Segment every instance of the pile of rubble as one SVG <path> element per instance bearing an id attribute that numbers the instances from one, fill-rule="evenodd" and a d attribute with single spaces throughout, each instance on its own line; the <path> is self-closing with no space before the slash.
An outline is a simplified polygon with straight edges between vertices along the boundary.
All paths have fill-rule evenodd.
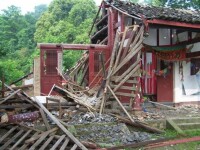
<path id="1" fill-rule="evenodd" d="M 80 95 L 72 95 L 65 89 L 55 86 L 54 90 L 65 95 L 62 97 L 49 96 L 45 97 L 29 97 L 23 90 L 15 90 L 11 87 L 5 84 L 8 92 L 6 97 L 0 100 L 0 108 L 1 106 L 0 114 L 1 119 L 0 128 L 1 132 L 0 145 L 0 149 L 59 149 L 96 149 L 101 145 L 111 147 L 115 145 L 119 145 L 139 143 L 151 139 L 152 134 L 140 130 L 139 128 L 142 128 L 148 131 L 159 133 L 160 131 L 150 127 L 147 124 L 128 119 L 131 115 L 126 111 L 128 118 L 103 113 L 101 114 L 93 110 L 93 105 L 83 103 L 78 97 Z M 130 130 L 127 125 L 136 126 L 135 130 Z M 84 106 L 87 110 L 86 114 L 80 111 Z M 66 96 L 71 98 L 69 99 L 65 99 Z"/>

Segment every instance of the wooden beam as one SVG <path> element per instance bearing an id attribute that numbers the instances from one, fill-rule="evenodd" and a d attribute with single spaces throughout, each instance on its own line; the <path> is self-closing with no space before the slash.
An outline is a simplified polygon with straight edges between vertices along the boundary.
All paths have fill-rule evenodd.
<path id="1" fill-rule="evenodd" d="M 50 150 L 55 150 L 59 145 L 65 137 L 67 135 L 62 135 L 58 140 L 53 146 Z"/>
<path id="2" fill-rule="evenodd" d="M 130 61 L 130 59 L 142 49 L 143 45 L 141 44 L 142 42 L 142 40 L 139 46 L 139 47 L 136 48 L 135 51 L 132 52 L 132 51 L 127 55 L 117 67 L 113 72 L 112 75 L 113 75 L 119 71 L 126 63 Z"/>
<path id="3" fill-rule="evenodd" d="M 103 32 L 107 30 L 108 30 L 108 26 L 106 26 L 104 27 L 96 33 L 96 34 L 91 37 L 91 40 L 95 39 L 95 38 Z"/>
<path id="4" fill-rule="evenodd" d="M 181 22 L 167 20 L 155 19 L 151 20 L 147 20 L 147 23 L 154 24 L 166 25 L 173 26 L 183 27 L 190 28 L 195 28 L 200 29 L 200 24 L 196 24 Z"/>
<path id="5" fill-rule="evenodd" d="M 183 130 L 179 128 L 177 124 L 171 119 L 167 118 L 166 121 L 170 126 L 174 129 L 181 135 L 185 136 L 186 135 L 183 131 Z"/>
<path id="6" fill-rule="evenodd" d="M 25 130 L 21 130 L 19 131 L 15 134 L 14 135 L 14 136 L 7 141 L 2 147 L 0 147 L 1 150 L 7 149 L 9 145 L 13 142 L 20 136 L 21 136 L 24 131 Z"/>
<path id="7" fill-rule="evenodd" d="M 121 57 L 121 60 L 123 60 L 125 56 L 126 56 L 130 47 L 131 42 L 132 42 L 134 37 L 136 34 L 136 32 L 139 26 L 138 25 L 134 25 L 133 29 L 127 43 L 126 48 L 125 48 L 123 53 Z"/>
<path id="8" fill-rule="evenodd" d="M 12 133 L 13 133 L 13 131 L 17 129 L 17 126 L 16 126 L 12 128 L 11 128 L 7 133 L 0 138 L 0 143 Z"/>
<path id="9" fill-rule="evenodd" d="M 53 140 L 54 136 L 50 136 L 42 146 L 39 150 L 44 150 L 52 140 Z"/>
<path id="10" fill-rule="evenodd" d="M 4 99 L 5 100 L 0 101 L 0 104 L 4 103 L 6 101 L 18 93 L 21 92 L 21 89 L 17 89 L 19 90 L 15 91 L 9 95 L 9 96 Z"/>
<path id="11" fill-rule="evenodd" d="M 33 130 L 28 130 L 16 143 L 8 150 L 16 150 L 16 147 L 29 135 L 32 131 Z"/>
<path id="12" fill-rule="evenodd" d="M 43 110 L 54 122 L 55 123 L 56 123 L 58 127 L 60 127 L 61 130 L 72 140 L 83 150 L 87 150 L 87 148 L 70 133 L 57 119 L 44 107 L 42 103 L 40 103 L 40 102 L 35 96 L 34 98 L 39 106 L 43 109 Z"/>
<path id="13" fill-rule="evenodd" d="M 130 66 L 124 73 L 115 80 L 115 82 L 119 82 L 120 81 L 132 70 L 136 67 L 137 67 L 137 66 L 141 61 L 141 59 L 138 59 L 135 63 Z"/>
<path id="14" fill-rule="evenodd" d="M 45 115 L 43 110 L 40 108 L 39 110 L 41 114 L 43 121 L 47 130 L 50 130 L 51 128 Z"/>
<path id="15" fill-rule="evenodd" d="M 135 97 L 135 94 L 128 93 L 120 92 L 115 92 L 116 95 L 124 96 L 129 97 Z M 119 89 L 120 89 L 120 88 L 119 87 Z"/>
<path id="16" fill-rule="evenodd" d="M 118 89 L 123 89 L 133 91 L 137 90 L 136 89 L 136 87 L 126 86 L 122 86 Z M 118 85 L 115 85 L 111 84 L 110 87 L 114 88 Z"/>
<path id="17" fill-rule="evenodd" d="M 114 92 L 118 90 L 120 87 L 121 86 L 133 75 L 136 71 L 140 69 L 140 65 L 136 65 L 138 66 L 134 68 L 122 81 L 115 87 Z"/>
<path id="18" fill-rule="evenodd" d="M 134 124 L 135 121 L 133 119 L 124 107 L 120 101 L 117 97 L 114 92 L 110 87 L 109 85 L 107 86 L 110 91 L 120 106 L 128 117 Z"/>
<path id="19" fill-rule="evenodd" d="M 127 32 L 129 29 L 129 27 L 126 27 L 124 32 L 123 35 L 121 43 L 120 41 L 120 45 L 119 49 L 117 53 L 118 53 L 116 59 L 115 64 L 113 68 L 115 69 L 117 66 L 119 62 L 121 55 L 122 50 L 124 45 L 124 43 L 126 36 Z"/>
<path id="20" fill-rule="evenodd" d="M 188 53 L 186 53 L 186 58 L 199 58 L 200 56 L 200 49 L 199 51 Z"/>
<path id="21" fill-rule="evenodd" d="M 58 49 L 63 50 L 91 50 L 102 51 L 107 50 L 110 48 L 106 45 L 96 44 L 68 44 L 52 43 L 53 44 L 47 43 L 39 43 L 38 45 L 38 49 L 39 48 L 42 50 L 49 50 L 47 49 L 56 50 Z"/>

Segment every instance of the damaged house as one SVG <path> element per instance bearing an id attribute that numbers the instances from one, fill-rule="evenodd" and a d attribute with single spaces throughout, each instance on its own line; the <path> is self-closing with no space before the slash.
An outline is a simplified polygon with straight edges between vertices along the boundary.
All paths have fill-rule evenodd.
<path id="1" fill-rule="evenodd" d="M 199 93 L 200 89 L 199 84 L 199 41 L 200 17 L 198 11 L 174 9 L 170 8 L 162 8 L 146 6 L 142 6 L 135 4 L 116 0 L 112 1 L 107 1 L 102 2 L 90 33 L 91 39 L 91 44 L 86 45 L 80 44 L 38 44 L 41 52 L 40 61 L 40 74 L 37 79 L 36 83 L 40 83 L 38 94 L 48 94 L 54 84 L 61 85 L 63 79 L 60 75 L 62 66 L 62 52 L 65 50 L 87 50 L 75 67 L 68 72 L 68 76 L 72 81 L 77 83 L 81 86 L 89 88 L 99 87 L 104 87 L 108 84 L 121 102 L 135 104 L 136 109 L 139 109 L 139 105 L 142 101 L 142 96 L 147 96 L 158 102 L 162 102 L 179 104 L 183 103 L 198 102 L 200 97 Z"/>

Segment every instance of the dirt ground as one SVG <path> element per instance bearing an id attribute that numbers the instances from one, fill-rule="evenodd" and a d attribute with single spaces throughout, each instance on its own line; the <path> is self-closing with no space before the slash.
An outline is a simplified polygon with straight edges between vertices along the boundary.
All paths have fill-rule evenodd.
<path id="1" fill-rule="evenodd" d="M 142 109 L 143 109 L 141 115 L 140 114 L 132 116 L 134 117 L 134 118 L 139 120 L 142 121 L 154 120 L 170 118 L 177 118 L 182 117 L 180 118 L 187 117 L 200 117 L 200 103 L 198 106 L 197 104 L 193 105 L 184 105 L 176 107 L 174 108 L 176 109 L 171 109 L 167 107 L 155 105 L 147 104 L 144 103 Z"/>

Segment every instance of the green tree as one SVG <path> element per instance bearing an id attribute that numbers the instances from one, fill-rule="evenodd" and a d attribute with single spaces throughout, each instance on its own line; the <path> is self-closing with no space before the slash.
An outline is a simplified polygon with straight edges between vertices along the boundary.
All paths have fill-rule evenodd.
<path id="1" fill-rule="evenodd" d="M 0 14 L 0 69 L 0 74 L 3 73 L 5 74 L 6 82 L 8 82 L 14 80 L 22 75 L 27 73 L 30 72 L 30 69 L 33 63 L 31 62 L 33 61 L 32 57 L 31 57 L 35 50 L 36 44 L 34 40 L 34 35 L 36 28 L 36 22 L 40 16 L 46 9 L 47 7 L 43 5 L 39 6 L 41 5 L 35 7 L 35 11 L 34 12 L 30 12 L 24 15 L 21 14 L 21 9 L 15 6 L 10 6 L 5 11 L 4 9 L 2 14 Z"/>
<path id="2" fill-rule="evenodd" d="M 54 0 L 50 5 L 48 9 L 40 18 L 37 22 L 36 27 L 36 31 L 34 35 L 35 41 L 39 43 L 89 43 L 89 39 L 88 34 L 90 28 L 93 20 L 96 14 L 97 8 L 94 1 L 92 0 Z M 64 54 L 64 66 L 67 68 L 71 67 L 77 60 L 80 56 L 82 52 L 72 51 L 66 51 Z"/>
<path id="3" fill-rule="evenodd" d="M 9 60 L 4 60 L 2 61 L 1 59 L 0 64 L 0 78 L 3 74 L 4 75 L 6 83 L 10 84 L 9 83 L 24 75 L 23 71 L 21 69 L 19 65 L 18 67 L 18 63 L 17 61 L 8 59 Z"/>

